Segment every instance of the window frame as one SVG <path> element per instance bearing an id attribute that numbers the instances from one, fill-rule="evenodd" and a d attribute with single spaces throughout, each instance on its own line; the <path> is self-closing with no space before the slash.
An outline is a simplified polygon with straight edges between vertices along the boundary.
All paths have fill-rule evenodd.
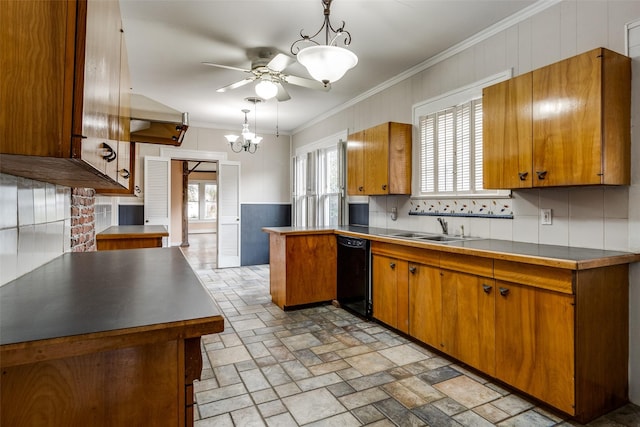
<path id="1" fill-rule="evenodd" d="M 217 222 L 217 205 L 216 208 L 216 215 L 212 218 L 204 218 L 204 214 L 206 211 L 206 204 L 205 189 L 207 185 L 212 185 L 212 184 L 216 186 L 216 195 L 218 190 L 217 187 L 217 180 L 189 180 L 188 185 L 198 185 L 198 218 L 186 218 L 190 222 Z M 215 202 L 217 203 L 217 199 Z"/>
<path id="2" fill-rule="evenodd" d="M 421 167 L 422 159 L 422 138 L 420 124 L 421 118 L 465 103 L 475 99 L 482 98 L 482 92 L 483 88 L 508 79 L 512 77 L 512 68 L 468 85 L 453 90 L 413 105 L 414 142 L 412 152 L 412 165 L 413 169 L 412 178 L 412 199 L 477 198 L 508 198 L 512 193 L 508 190 L 461 191 L 456 190 L 444 192 L 435 191 L 430 193 L 421 193 L 421 187 L 422 171 Z M 471 169 L 475 169 L 472 164 Z"/>

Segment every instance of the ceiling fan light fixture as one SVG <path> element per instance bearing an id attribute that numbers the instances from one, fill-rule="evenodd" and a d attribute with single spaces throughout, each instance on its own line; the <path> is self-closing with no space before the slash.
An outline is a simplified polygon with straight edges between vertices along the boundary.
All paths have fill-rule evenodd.
<path id="1" fill-rule="evenodd" d="M 261 98 L 267 100 L 272 98 L 276 96 L 278 92 L 278 88 L 276 84 L 269 80 L 262 80 L 256 84 L 255 89 L 256 94 Z"/>
<path id="2" fill-rule="evenodd" d="M 323 6 L 324 21 L 319 30 L 314 35 L 307 35 L 300 31 L 301 38 L 295 41 L 290 48 L 292 54 L 297 56 L 298 62 L 305 66 L 310 75 L 316 80 L 322 82 L 325 87 L 343 77 L 347 71 L 357 65 L 358 59 L 354 53 L 342 47 L 337 46 L 338 41 L 342 41 L 345 47 L 351 43 L 351 34 L 344 29 L 345 22 L 337 29 L 333 27 L 330 21 L 330 7 L 333 0 L 321 0 Z M 323 32 L 325 36 L 324 45 L 313 39 Z M 300 43 L 311 43 L 311 46 L 300 48 Z"/>
<path id="3" fill-rule="evenodd" d="M 299 51 L 297 55 L 299 61 L 308 71 L 312 77 L 326 85 L 336 81 L 343 77 L 347 71 L 354 67 L 358 61 L 357 56 L 352 52 L 344 48 L 336 46 L 320 45 L 318 46 L 309 46 Z"/>

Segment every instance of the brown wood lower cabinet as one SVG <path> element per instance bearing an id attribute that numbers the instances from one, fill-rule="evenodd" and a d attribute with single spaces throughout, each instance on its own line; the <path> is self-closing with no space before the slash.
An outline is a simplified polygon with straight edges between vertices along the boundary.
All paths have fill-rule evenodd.
<path id="1" fill-rule="evenodd" d="M 406 308 L 409 335 L 567 414 L 584 423 L 621 406 L 628 401 L 628 264 L 581 269 L 558 268 L 461 254 L 448 253 L 372 241 L 372 267 L 374 318 L 403 332 L 401 320 Z M 403 285 L 408 287 L 406 303 L 401 300 Z"/>
<path id="2" fill-rule="evenodd" d="M 496 281 L 497 290 L 495 304 L 495 377 L 538 398 L 563 411 L 572 414 L 575 408 L 574 379 L 575 368 L 574 333 L 574 296 L 501 281 Z"/>
<path id="3" fill-rule="evenodd" d="M 289 235 L 270 233 L 270 291 L 273 302 L 282 309 L 303 305 L 333 300 L 337 298 L 336 284 L 337 280 L 337 241 L 334 233 Z"/>

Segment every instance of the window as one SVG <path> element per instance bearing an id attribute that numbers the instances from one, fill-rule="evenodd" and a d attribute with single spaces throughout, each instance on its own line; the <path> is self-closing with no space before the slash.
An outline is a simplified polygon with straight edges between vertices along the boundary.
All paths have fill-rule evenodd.
<path id="1" fill-rule="evenodd" d="M 344 200 L 343 193 L 344 185 L 343 160 L 343 145 L 339 142 L 347 137 L 345 132 L 344 137 L 340 135 L 335 135 L 317 143 L 299 149 L 293 161 L 293 225 L 298 226 L 331 226 L 341 224 Z"/>
<path id="2" fill-rule="evenodd" d="M 217 184 L 213 182 L 200 182 L 196 181 L 188 184 L 188 216 L 189 220 L 208 220 L 206 221 L 216 220 L 217 214 Z"/>
<path id="3" fill-rule="evenodd" d="M 419 142 L 414 150 L 414 155 L 417 159 L 416 176 L 414 176 L 414 197 L 447 197 L 508 196 L 510 192 L 502 190 L 486 190 L 482 188 L 483 178 L 482 164 L 483 160 L 482 147 L 482 88 L 509 78 L 512 72 L 508 71 L 472 85 L 449 93 L 414 107 L 414 116 L 418 126 Z"/>
<path id="4" fill-rule="evenodd" d="M 480 98 L 424 116 L 420 118 L 419 129 L 421 150 L 420 155 L 420 194 L 464 193 L 468 194 L 482 192 L 482 102 Z"/>

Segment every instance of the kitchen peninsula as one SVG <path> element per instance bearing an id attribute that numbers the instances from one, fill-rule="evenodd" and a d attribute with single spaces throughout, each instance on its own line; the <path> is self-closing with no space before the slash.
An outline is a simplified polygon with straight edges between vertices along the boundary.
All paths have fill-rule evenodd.
<path id="1" fill-rule="evenodd" d="M 453 239 L 442 244 L 436 236 L 420 236 L 420 233 L 364 227 L 345 226 L 332 228 L 277 227 L 263 229 L 270 237 L 271 290 L 275 303 L 278 295 L 317 295 L 306 288 L 324 289 L 323 300 L 336 299 L 336 284 L 329 275 L 320 276 L 314 262 L 318 253 L 331 254 L 332 233 L 370 240 L 372 262 L 371 283 L 373 299 L 373 318 L 503 383 L 523 392 L 585 423 L 628 402 L 629 308 L 629 264 L 640 261 L 640 254 L 487 239 Z M 298 300 L 297 304 L 318 303 L 319 299 Z"/>
<path id="2" fill-rule="evenodd" d="M 197 277 L 178 248 L 154 248 L 65 254 L 0 288 L 0 311 L 1 425 L 29 426 L 36 425 L 193 425 L 193 381 L 200 377 L 202 366 L 200 339 L 202 335 L 224 331 L 224 321 L 219 309 Z"/>

